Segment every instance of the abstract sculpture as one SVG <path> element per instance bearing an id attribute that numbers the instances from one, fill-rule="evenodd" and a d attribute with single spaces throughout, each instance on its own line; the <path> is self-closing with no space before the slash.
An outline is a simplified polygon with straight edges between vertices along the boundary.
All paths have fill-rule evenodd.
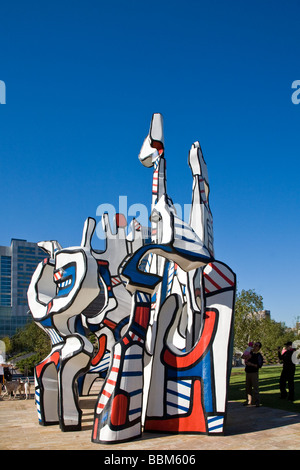
<path id="1" fill-rule="evenodd" d="M 129 235 L 125 234 L 126 219 L 117 213 L 117 234 L 112 234 L 105 213 L 103 219 L 107 240 L 106 250 L 100 253 L 92 249 L 91 241 L 95 226 L 95 219 L 87 218 L 80 247 L 62 249 L 57 242 L 44 242 L 40 244 L 51 256 L 35 270 L 28 292 L 29 306 L 35 321 L 48 333 L 52 341 L 52 353 L 36 367 L 36 390 L 39 394 L 40 424 L 60 423 L 62 430 L 80 429 L 81 413 L 78 404 L 78 392 L 88 393 L 90 385 L 100 373 L 107 373 L 96 404 L 92 442 L 111 443 L 125 441 L 138 437 L 143 430 L 160 432 L 222 434 L 224 429 L 233 340 L 233 316 L 236 282 L 235 275 L 227 265 L 214 259 L 212 217 L 209 205 L 209 184 L 206 166 L 199 142 L 193 144 L 189 154 L 189 164 L 193 177 L 192 202 L 189 224 L 180 219 L 166 190 L 166 168 L 162 116 L 154 113 L 148 134 L 138 157 L 144 166 L 153 168 L 151 216 L 151 241 L 147 241 L 135 230 Z M 99 345 L 96 355 L 86 336 L 87 330 L 96 333 Z"/>
<path id="2" fill-rule="evenodd" d="M 102 219 L 107 239 L 106 251 L 100 252 L 94 251 L 91 246 L 91 241 L 95 228 L 96 222 L 92 217 L 86 220 L 84 227 L 81 246 L 62 249 L 57 241 L 42 242 L 38 244 L 49 255 L 36 269 L 28 289 L 28 304 L 34 320 L 50 336 L 52 349 L 48 357 L 35 367 L 36 400 L 40 424 L 46 425 L 59 423 L 62 430 L 67 431 L 81 429 L 81 411 L 78 404 L 78 394 L 87 394 L 94 380 L 107 370 L 110 360 L 110 352 L 114 344 L 122 335 L 127 326 L 129 318 L 131 297 L 119 277 L 118 266 L 131 250 L 133 243 L 137 246 L 143 242 L 139 232 L 131 234 L 131 242 L 124 237 L 125 218 L 118 213 L 116 217 L 117 234 L 111 232 L 107 214 L 104 214 Z M 98 349 L 96 355 L 92 345 L 86 336 L 87 330 L 95 334 L 98 339 Z M 111 275 L 111 270 L 116 275 Z M 110 262 L 106 261 L 109 256 Z"/>

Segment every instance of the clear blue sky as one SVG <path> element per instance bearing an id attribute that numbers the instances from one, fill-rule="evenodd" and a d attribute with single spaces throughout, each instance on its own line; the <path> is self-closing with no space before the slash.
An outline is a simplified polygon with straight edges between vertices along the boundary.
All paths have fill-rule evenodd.
<path id="1" fill-rule="evenodd" d="M 37 1 L 3 0 L 0 9 L 0 79 L 6 83 L 6 105 L 0 105 L 0 168 L 1 174 L 0 245 L 10 245 L 11 238 L 23 238 L 29 241 L 56 239 L 65 247 L 80 244 L 84 220 L 89 216 L 96 217 L 97 206 L 105 202 L 118 207 L 118 195 L 128 195 L 128 204 L 141 203 L 151 207 L 151 171 L 141 166 L 137 156 L 149 128 L 152 113 L 159 112 L 164 115 L 168 191 L 174 201 L 182 205 L 190 203 L 192 180 L 187 161 L 189 148 L 196 139 L 200 141 L 208 167 L 211 189 L 210 203 L 213 214 L 216 257 L 230 266 L 237 273 L 238 289 L 253 289 L 264 298 L 264 308 L 270 309 L 272 318 L 291 326 L 300 314 L 299 293 L 299 240 L 300 106 L 292 103 L 292 82 L 300 79 L 300 4 L 298 0 L 279 1 L 167 0 L 108 0 Z M 94 248 L 101 248 L 101 240 L 94 239 Z"/>

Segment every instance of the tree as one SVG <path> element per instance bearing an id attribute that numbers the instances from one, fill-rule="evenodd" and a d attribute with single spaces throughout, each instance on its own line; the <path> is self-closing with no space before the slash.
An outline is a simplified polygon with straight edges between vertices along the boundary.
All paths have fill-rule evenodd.
<path id="1" fill-rule="evenodd" d="M 4 344 L 5 352 L 6 354 L 10 354 L 10 353 L 12 349 L 11 339 L 7 336 L 5 338 L 4 336 L 1 340 Z"/>
<path id="2" fill-rule="evenodd" d="M 258 323 L 258 327 L 255 333 L 257 335 L 254 337 L 262 343 L 262 352 L 266 363 L 274 363 L 278 362 L 278 354 L 277 352 L 278 346 L 282 346 L 285 342 L 292 339 L 288 333 L 284 323 L 280 323 L 270 319 L 271 318 L 261 318 Z"/>
<path id="3" fill-rule="evenodd" d="M 239 293 L 237 293 L 235 305 L 234 341 L 234 345 L 236 349 L 243 351 L 246 347 L 249 341 L 255 340 L 257 332 L 259 329 L 260 321 L 255 312 L 263 309 L 263 298 L 254 291 L 255 290 L 243 290 Z"/>
<path id="4" fill-rule="evenodd" d="M 35 352 L 40 360 L 47 356 L 51 349 L 51 345 L 50 340 L 47 334 L 39 327 L 33 322 L 30 322 L 22 329 L 17 332 L 12 338 L 12 349 L 14 353 L 27 352 Z"/>
<path id="5" fill-rule="evenodd" d="M 277 350 L 278 346 L 282 346 L 288 341 L 294 341 L 296 338 L 295 333 L 286 327 L 284 323 L 274 321 L 267 317 L 261 318 L 255 313 L 263 309 L 263 298 L 253 290 L 242 290 L 236 297 L 235 311 L 234 338 L 234 346 L 235 350 L 244 351 L 249 341 L 260 341 L 262 344 L 262 353 L 266 363 L 274 363 L 278 362 L 278 357 Z"/>

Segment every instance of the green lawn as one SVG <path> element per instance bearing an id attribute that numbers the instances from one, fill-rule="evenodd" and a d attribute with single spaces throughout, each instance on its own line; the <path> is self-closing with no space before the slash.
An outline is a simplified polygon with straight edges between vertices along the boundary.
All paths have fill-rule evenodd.
<path id="1" fill-rule="evenodd" d="M 263 366 L 259 372 L 259 387 L 261 404 L 264 406 L 300 413 L 300 365 L 296 365 L 296 370 L 294 384 L 295 382 L 295 402 L 280 399 L 279 382 L 280 375 L 282 370 L 282 366 Z M 245 375 L 244 368 L 232 368 L 229 389 L 229 401 L 245 402 Z"/>

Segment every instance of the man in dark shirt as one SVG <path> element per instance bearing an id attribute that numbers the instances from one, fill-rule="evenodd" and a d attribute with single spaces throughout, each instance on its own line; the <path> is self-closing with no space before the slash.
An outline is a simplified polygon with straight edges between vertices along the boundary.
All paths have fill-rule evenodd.
<path id="1" fill-rule="evenodd" d="M 263 364 L 263 357 L 259 351 L 261 347 L 261 342 L 256 342 L 250 355 L 245 361 L 246 383 L 246 395 L 247 399 L 244 404 L 245 406 L 253 404 L 252 400 L 254 399 L 254 403 L 257 408 L 260 404 L 259 391 L 259 375 L 258 373 Z"/>
<path id="2" fill-rule="evenodd" d="M 280 398 L 285 399 L 287 396 L 289 401 L 294 401 L 294 385 L 295 365 L 292 360 L 292 356 L 295 350 L 292 346 L 292 342 L 287 342 L 281 354 L 280 352 L 280 347 L 278 347 L 278 355 L 279 359 L 283 361 L 283 367 L 279 382 L 281 395 Z M 286 383 L 288 383 L 288 387 L 289 393 L 287 393 L 286 387 Z"/>

